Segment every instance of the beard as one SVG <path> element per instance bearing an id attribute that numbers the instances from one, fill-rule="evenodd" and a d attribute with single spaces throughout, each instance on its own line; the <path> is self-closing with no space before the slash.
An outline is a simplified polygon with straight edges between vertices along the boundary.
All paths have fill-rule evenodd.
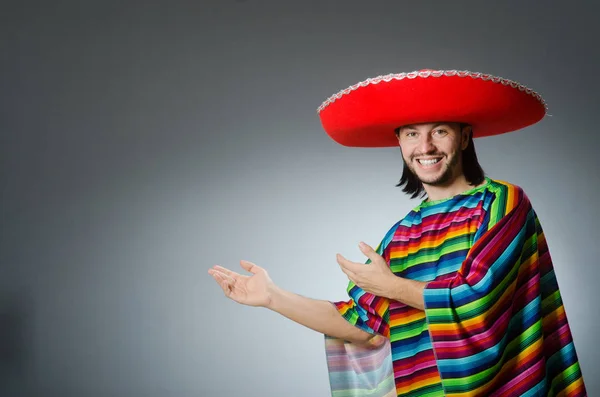
<path id="1" fill-rule="evenodd" d="M 442 186 L 451 182 L 454 177 L 454 172 L 460 160 L 460 156 L 456 153 L 449 156 L 443 153 L 428 153 L 428 155 L 435 156 L 446 157 L 447 161 L 441 173 L 436 176 L 431 176 L 425 177 L 418 174 L 414 165 L 415 157 L 423 156 L 420 154 L 411 155 L 410 161 L 404 161 L 409 171 L 424 185 L 437 186 Z"/>

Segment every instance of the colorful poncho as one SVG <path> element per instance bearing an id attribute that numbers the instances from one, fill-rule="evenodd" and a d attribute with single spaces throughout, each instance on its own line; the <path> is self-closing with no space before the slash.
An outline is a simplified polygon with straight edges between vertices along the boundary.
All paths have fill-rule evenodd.
<path id="1" fill-rule="evenodd" d="M 334 302 L 341 315 L 352 324 L 368 332 L 385 336 L 385 343 L 377 348 L 366 348 L 329 336 L 325 337 L 329 378 L 333 397 L 368 396 L 372 397 L 415 396 L 586 396 L 586 391 L 547 244 L 537 216 L 523 190 L 511 184 L 487 178 L 484 185 L 449 199 L 422 203 L 389 230 L 377 249 L 397 276 L 427 282 L 424 292 L 425 311 L 367 293 L 351 282 L 348 287 L 349 301 Z"/>

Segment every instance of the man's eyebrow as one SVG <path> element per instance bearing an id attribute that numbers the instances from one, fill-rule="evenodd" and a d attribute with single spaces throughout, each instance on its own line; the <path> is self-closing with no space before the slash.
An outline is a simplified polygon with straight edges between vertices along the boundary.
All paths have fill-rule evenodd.
<path id="1" fill-rule="evenodd" d="M 433 130 L 441 126 L 446 126 L 449 124 L 445 123 L 438 123 L 436 124 L 430 129 Z"/>
<path id="2" fill-rule="evenodd" d="M 399 128 L 398 131 L 407 130 L 411 130 L 415 131 L 418 129 L 413 126 L 415 125 L 406 125 L 404 126 Z M 430 130 L 433 130 L 441 126 L 447 126 L 448 124 L 449 123 L 445 123 L 441 122 L 442 123 L 438 123 L 434 124 Z"/>
<path id="3" fill-rule="evenodd" d="M 406 125 L 401 127 L 397 130 L 399 131 L 406 130 L 416 130 L 416 128 L 412 125 Z"/>

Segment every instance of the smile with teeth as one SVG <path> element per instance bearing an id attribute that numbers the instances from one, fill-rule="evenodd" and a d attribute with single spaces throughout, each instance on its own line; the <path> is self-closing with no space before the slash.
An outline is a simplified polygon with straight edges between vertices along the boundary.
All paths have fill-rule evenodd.
<path id="1" fill-rule="evenodd" d="M 418 163 L 424 166 L 430 166 L 434 165 L 440 161 L 442 159 L 440 158 L 431 158 L 427 159 L 417 159 Z"/>

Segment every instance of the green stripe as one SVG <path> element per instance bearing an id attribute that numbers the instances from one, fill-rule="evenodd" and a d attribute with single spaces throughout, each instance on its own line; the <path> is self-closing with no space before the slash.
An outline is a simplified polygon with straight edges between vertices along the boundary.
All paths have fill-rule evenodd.
<path id="1" fill-rule="evenodd" d="M 552 391 L 559 392 L 563 390 L 570 384 L 581 377 L 581 373 L 579 364 L 580 363 L 576 362 L 570 366 L 563 371 L 555 377 L 552 381 Z"/>
<path id="2" fill-rule="evenodd" d="M 460 317 L 460 321 L 465 321 L 469 319 L 474 318 L 489 310 L 509 288 L 517 279 L 518 273 L 521 264 L 518 260 L 507 275 L 498 284 L 492 291 L 478 299 L 459 307 L 457 307 L 453 310 L 450 308 L 439 308 L 429 309 L 427 312 L 430 317 L 429 322 L 435 324 L 440 323 L 455 322 L 452 320 L 456 313 Z M 535 245 L 535 236 L 531 236 L 524 245 L 529 246 Z"/>
<path id="3" fill-rule="evenodd" d="M 551 294 L 546 298 L 542 301 L 542 309 L 543 313 L 550 313 L 555 310 L 559 307 L 562 306 L 562 300 L 559 289 L 555 291 L 555 292 Z"/>
<path id="4" fill-rule="evenodd" d="M 404 397 L 443 397 L 445 396 L 442 384 L 438 382 L 434 384 L 423 387 L 403 394 Z"/>
<path id="5" fill-rule="evenodd" d="M 422 249 L 415 253 L 412 253 L 405 257 L 391 259 L 390 266 L 393 272 L 398 273 L 419 265 L 426 263 L 439 261 L 442 256 L 456 252 L 470 249 L 471 245 L 471 233 L 467 233 L 447 240 L 437 247 Z"/>
<path id="6" fill-rule="evenodd" d="M 390 375 L 380 382 L 376 388 L 372 389 L 365 389 L 355 388 L 344 390 L 332 390 L 332 397 L 350 397 L 363 396 L 367 397 L 372 396 L 380 396 L 383 391 L 390 391 L 395 390 L 395 383 L 394 376 Z"/>
<path id="7" fill-rule="evenodd" d="M 475 389 L 484 385 L 493 379 L 498 373 L 500 369 L 509 359 L 508 357 L 513 358 L 515 352 L 520 352 L 538 340 L 541 336 L 541 321 L 538 321 L 510 342 L 505 349 L 501 349 L 503 353 L 492 367 L 478 373 L 465 377 L 448 379 L 444 381 L 444 385 L 449 391 L 456 392 L 463 392 Z"/>
<path id="8" fill-rule="evenodd" d="M 423 319 L 419 319 L 409 324 L 400 326 L 394 327 L 390 340 L 393 342 L 413 337 L 418 336 L 422 334 L 424 330 L 427 330 L 427 324 Z"/>

